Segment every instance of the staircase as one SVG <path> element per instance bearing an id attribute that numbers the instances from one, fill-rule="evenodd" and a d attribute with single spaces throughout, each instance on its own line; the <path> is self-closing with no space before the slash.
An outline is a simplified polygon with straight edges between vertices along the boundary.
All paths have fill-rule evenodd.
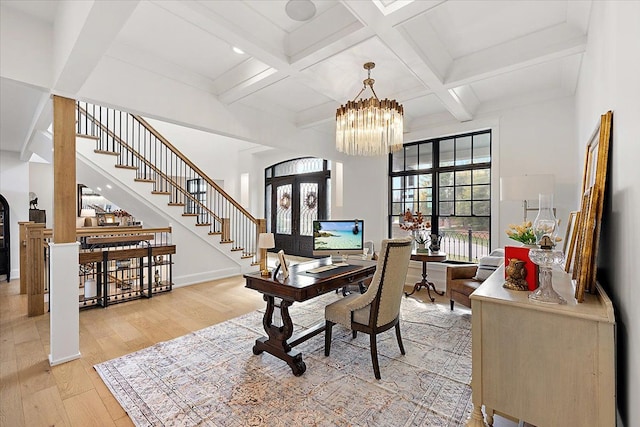
<path id="1" fill-rule="evenodd" d="M 243 265 L 254 265 L 259 263 L 259 254 L 257 248 L 257 235 L 267 229 L 265 220 L 255 218 L 191 161 L 187 158 L 140 116 L 97 105 L 77 101 L 77 136 L 95 140 L 94 153 L 116 157 L 115 168 L 132 171 L 134 183 L 145 183 L 148 187 L 149 197 L 167 197 L 167 211 L 180 210 L 183 221 L 192 224 L 193 232 L 199 235 L 206 234 L 212 242 L 220 245 L 222 249 L 238 255 Z"/>

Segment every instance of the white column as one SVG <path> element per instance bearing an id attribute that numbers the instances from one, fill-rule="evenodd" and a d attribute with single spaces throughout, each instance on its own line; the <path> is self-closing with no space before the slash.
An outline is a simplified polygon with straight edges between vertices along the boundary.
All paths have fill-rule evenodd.
<path id="1" fill-rule="evenodd" d="M 80 357 L 79 342 L 78 267 L 79 251 L 79 243 L 74 242 L 70 243 L 50 243 L 50 272 L 51 276 L 50 285 L 50 348 L 49 361 L 51 366 L 61 364 Z"/>

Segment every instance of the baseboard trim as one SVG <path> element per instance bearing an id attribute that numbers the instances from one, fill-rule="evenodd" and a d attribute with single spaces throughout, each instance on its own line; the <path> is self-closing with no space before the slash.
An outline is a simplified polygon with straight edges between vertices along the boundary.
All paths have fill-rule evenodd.
<path id="1" fill-rule="evenodd" d="M 77 354 L 68 356 L 54 361 L 51 354 L 50 353 L 48 357 L 50 365 L 50 366 L 54 366 L 58 365 L 74 360 L 78 359 L 81 357 L 81 353 L 79 351 Z"/>
<path id="2" fill-rule="evenodd" d="M 174 283 L 173 287 L 176 288 L 200 283 L 240 275 L 241 273 L 239 266 L 238 268 L 230 268 L 219 270 L 187 275 L 174 276 L 173 284 Z"/>

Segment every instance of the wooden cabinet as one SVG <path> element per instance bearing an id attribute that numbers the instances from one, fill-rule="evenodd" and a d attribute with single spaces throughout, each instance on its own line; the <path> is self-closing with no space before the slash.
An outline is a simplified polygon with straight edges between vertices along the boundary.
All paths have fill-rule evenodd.
<path id="1" fill-rule="evenodd" d="M 6 275 L 7 283 L 10 279 L 10 273 L 11 269 L 10 260 L 10 232 L 9 209 L 8 201 L 0 194 L 0 275 Z"/>
<path id="2" fill-rule="evenodd" d="M 488 424 L 492 425 L 494 412 L 539 426 L 615 426 L 615 372 L 614 343 L 615 321 L 611 302 L 600 286 L 596 295 L 586 295 L 584 303 L 578 304 L 573 297 L 574 291 L 569 275 L 557 269 L 553 270 L 553 287 L 569 302 L 565 305 L 537 303 L 528 300 L 529 292 L 511 291 L 503 288 L 505 267 L 501 267 L 471 295 L 472 311 L 472 394 L 474 410 L 467 426 L 484 426 L 480 409 L 484 404 Z"/>

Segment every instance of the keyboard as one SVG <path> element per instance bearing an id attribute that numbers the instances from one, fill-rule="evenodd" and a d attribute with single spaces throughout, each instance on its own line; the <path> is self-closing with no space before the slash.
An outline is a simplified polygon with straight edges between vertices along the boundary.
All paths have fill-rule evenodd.
<path id="1" fill-rule="evenodd" d="M 318 267 L 308 270 L 307 269 L 307 273 L 315 274 L 316 273 L 320 273 L 335 269 L 341 267 L 347 266 L 349 264 L 343 263 L 338 263 L 334 264 Z"/>

